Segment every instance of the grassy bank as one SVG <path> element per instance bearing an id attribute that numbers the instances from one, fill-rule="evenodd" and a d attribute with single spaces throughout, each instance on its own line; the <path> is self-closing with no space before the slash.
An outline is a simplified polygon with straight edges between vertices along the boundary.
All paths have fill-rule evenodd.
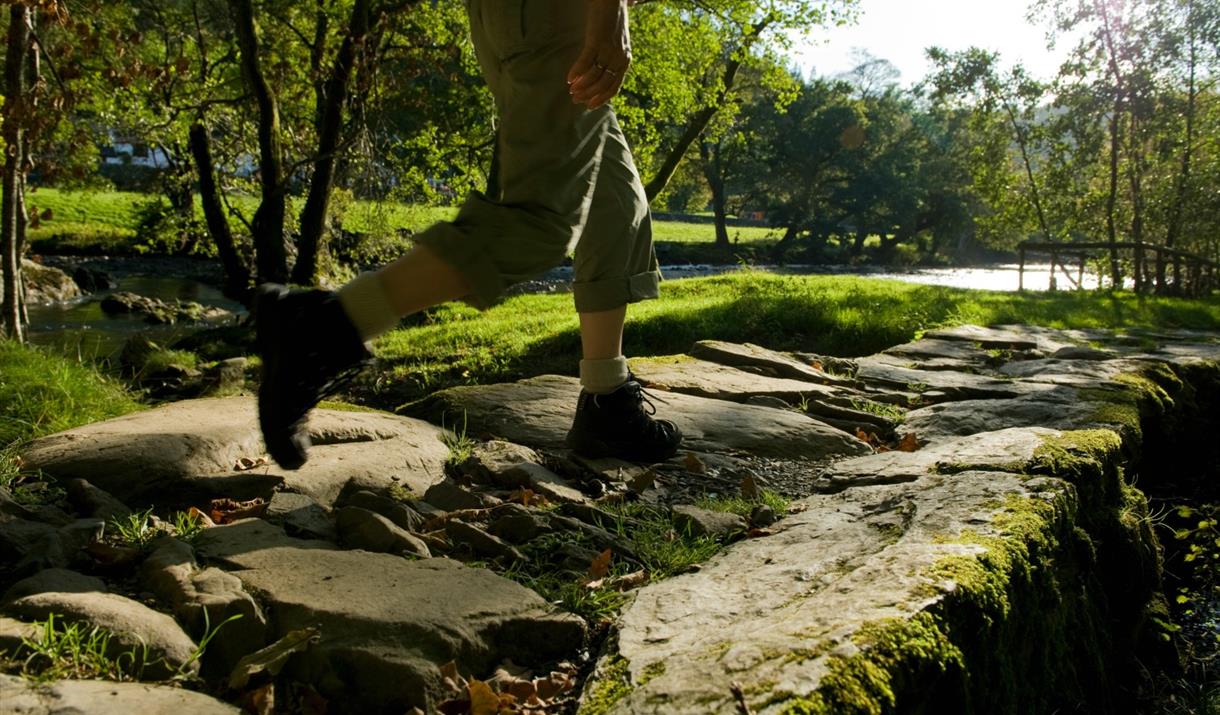
<path id="1" fill-rule="evenodd" d="M 1020 322 L 1059 328 L 1109 328 L 1124 329 L 1170 327 L 1220 330 L 1220 299 L 1190 300 L 1139 297 L 1129 294 L 1017 294 L 955 289 L 855 277 L 785 276 L 749 272 L 706 278 L 668 281 L 662 285 L 662 298 L 631 307 L 625 337 L 627 354 L 642 356 L 685 352 L 695 340 L 708 339 L 753 342 L 777 349 L 798 349 L 839 356 L 863 356 L 912 339 L 923 329 L 967 323 L 990 324 Z M 420 325 L 388 334 L 376 343 L 384 368 L 377 378 L 375 391 L 384 392 L 386 400 L 407 399 L 441 387 L 512 379 L 543 373 L 573 374 L 579 354 L 579 333 L 570 295 L 526 295 L 512 298 L 483 314 L 462 305 L 448 305 L 431 311 Z"/>
<path id="2" fill-rule="evenodd" d="M 164 201 L 159 196 L 128 192 L 102 191 L 76 191 L 42 188 L 29 193 L 29 204 L 39 212 L 50 211 L 50 218 L 31 230 L 29 236 L 36 253 L 130 254 L 138 250 L 137 234 L 143 208 L 151 202 Z M 341 212 L 344 229 L 357 233 L 376 235 L 394 235 L 400 231 L 417 232 L 438 221 L 452 218 L 458 210 L 453 207 L 422 206 L 388 202 L 354 201 L 346 203 L 339 201 L 334 208 Z M 709 223 L 694 223 L 678 221 L 656 221 L 654 227 L 654 238 L 659 244 L 671 246 L 673 252 L 680 257 L 694 256 L 690 249 L 714 242 L 714 226 Z M 731 227 L 729 233 L 736 247 L 758 247 L 774 242 L 773 231 L 762 227 Z M 231 196 L 232 206 L 249 219 L 258 206 L 254 196 Z M 303 199 L 289 198 L 289 217 L 299 215 Z M 239 236 L 248 232 L 239 217 L 230 216 L 230 223 Z M 202 211 L 196 199 L 196 216 L 202 221 Z"/>
<path id="3" fill-rule="evenodd" d="M 23 346 L 7 340 L 0 340 L 0 485 L 7 485 L 15 475 L 15 467 L 10 453 L 13 446 L 27 440 L 138 410 L 141 406 L 120 383 L 103 375 L 94 367 L 41 349 Z"/>

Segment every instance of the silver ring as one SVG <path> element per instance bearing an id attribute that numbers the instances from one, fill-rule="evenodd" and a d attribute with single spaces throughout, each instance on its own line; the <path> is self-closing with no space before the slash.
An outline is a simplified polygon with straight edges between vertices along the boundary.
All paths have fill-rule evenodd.
<path id="1" fill-rule="evenodd" d="M 605 66 L 595 61 L 594 66 L 598 69 L 604 71 L 609 71 L 608 67 Z"/>
<path id="2" fill-rule="evenodd" d="M 612 70 L 607 67 L 602 67 L 602 70 L 606 73 L 614 77 L 618 77 L 618 73 Z"/>

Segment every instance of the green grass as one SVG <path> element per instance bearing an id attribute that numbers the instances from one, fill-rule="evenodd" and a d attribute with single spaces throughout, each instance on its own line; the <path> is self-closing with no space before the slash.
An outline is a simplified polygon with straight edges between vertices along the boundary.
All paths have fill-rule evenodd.
<path id="1" fill-rule="evenodd" d="M 0 445 L 7 445 L 136 411 L 141 406 L 120 383 L 101 374 L 96 368 L 43 349 L 20 345 L 11 341 L 0 340 Z"/>
<path id="2" fill-rule="evenodd" d="M 52 614 L 46 621 L 34 624 L 41 629 L 37 639 L 23 639 L 22 647 L 14 655 L 25 655 L 21 671 L 22 675 L 35 682 L 42 683 L 65 679 L 95 679 L 126 681 L 138 679 L 149 663 L 148 647 L 138 646 L 117 653 L 111 643 L 114 636 L 108 631 L 97 626 L 89 627 L 77 623 L 58 624 Z"/>
<path id="3" fill-rule="evenodd" d="M 21 345 L 8 340 L 0 340 L 0 486 L 16 486 L 17 470 L 15 447 L 27 440 L 135 411 L 142 407 L 118 382 L 102 375 L 96 368 L 45 350 Z M 27 491 L 36 485 L 26 485 Z"/>
<path id="4" fill-rule="evenodd" d="M 845 276 L 778 276 L 756 272 L 663 282 L 661 299 L 631 306 L 625 336 L 625 351 L 635 357 L 684 353 L 696 340 L 711 339 L 758 343 L 777 350 L 798 349 L 836 356 L 862 356 L 914 339 L 922 331 L 937 327 L 964 324 L 1026 323 L 1057 328 L 1104 328 L 1127 329 L 1146 327 L 1220 328 L 1220 298 L 1190 300 L 1096 293 L 1019 294 L 949 288 Z M 380 405 L 392 406 L 441 387 L 502 381 L 545 373 L 574 374 L 579 356 L 579 331 L 570 295 L 530 295 L 514 297 L 483 313 L 456 303 L 432 310 L 420 325 L 391 332 L 375 343 L 382 365 L 370 397 Z"/>
<path id="5" fill-rule="evenodd" d="M 712 538 L 694 536 L 674 531 L 669 511 L 638 503 L 606 506 L 612 521 L 600 525 L 629 543 L 639 559 L 638 563 L 629 562 L 616 555 L 612 559 L 604 584 L 591 588 L 585 584 L 585 574 L 562 570 L 552 561 L 563 545 L 576 544 L 596 551 L 600 549 L 585 532 L 569 531 L 546 534 L 531 541 L 522 548 L 530 560 L 515 563 L 504 575 L 536 591 L 546 599 L 595 623 L 612 617 L 631 597 L 613 586 L 613 578 L 643 568 L 650 581 L 665 579 L 682 572 L 692 565 L 705 562 L 724 546 Z"/>
<path id="6" fill-rule="evenodd" d="M 37 188 L 29 194 L 29 204 L 40 212 L 50 209 L 52 218 L 29 231 L 33 251 L 40 253 L 128 254 L 136 251 L 136 237 L 141 207 L 160 198 L 155 195 L 130 192 L 63 190 L 51 188 Z M 457 214 L 457 207 L 429 206 L 363 200 L 345 201 L 337 195 L 332 207 L 342 213 L 343 228 L 353 232 L 375 235 L 391 235 L 401 229 L 417 232 L 439 221 L 452 219 Z M 715 237 L 713 224 L 676 221 L 655 221 L 653 238 L 660 243 L 680 244 L 684 247 L 711 244 Z M 765 244 L 777 240 L 773 230 L 762 227 L 729 227 L 730 239 L 737 245 Z M 229 199 L 233 207 L 249 219 L 257 208 L 257 198 L 252 195 L 231 195 Z M 300 197 L 289 197 L 288 213 L 290 221 L 299 214 L 303 201 Z M 238 216 L 229 216 L 229 223 L 239 236 L 248 232 Z M 196 217 L 202 221 L 202 210 L 196 197 Z"/>
<path id="7" fill-rule="evenodd" d="M 654 240 L 660 242 L 686 244 L 709 244 L 715 241 L 715 224 L 674 221 L 654 221 Z M 731 242 L 741 244 L 749 244 L 778 241 L 777 230 L 764 227 L 743 226 L 739 227 L 729 226 L 727 230 Z"/>
<path id="8" fill-rule="evenodd" d="M 729 513 L 739 515 L 748 520 L 755 508 L 761 505 L 765 505 L 771 508 L 778 517 L 785 515 L 790 501 L 781 495 L 769 490 L 761 490 L 757 499 L 749 499 L 740 496 L 734 497 L 704 497 L 695 501 L 695 506 L 710 511 Z"/>

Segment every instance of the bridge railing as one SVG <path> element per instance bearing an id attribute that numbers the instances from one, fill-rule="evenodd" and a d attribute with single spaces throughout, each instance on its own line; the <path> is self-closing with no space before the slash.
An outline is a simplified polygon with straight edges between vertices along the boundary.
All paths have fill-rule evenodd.
<path id="1" fill-rule="evenodd" d="M 1018 245 L 1019 260 L 1018 289 L 1025 290 L 1025 265 L 1030 254 L 1049 256 L 1051 265 L 1049 290 L 1057 290 L 1058 276 L 1062 275 L 1073 289 L 1083 289 L 1089 261 L 1098 261 L 1098 287 L 1104 283 L 1103 276 L 1108 276 L 1110 272 L 1107 267 L 1111 251 L 1117 252 L 1124 267 L 1130 267 L 1132 286 L 1136 292 L 1196 296 L 1207 295 L 1220 288 L 1220 262 L 1187 252 L 1153 244 L 1130 242 L 1090 242 L 1068 243 L 1024 241 Z"/>

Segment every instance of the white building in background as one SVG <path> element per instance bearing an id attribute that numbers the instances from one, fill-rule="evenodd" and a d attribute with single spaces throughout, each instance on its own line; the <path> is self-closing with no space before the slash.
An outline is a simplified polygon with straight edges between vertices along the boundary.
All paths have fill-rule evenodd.
<path id="1" fill-rule="evenodd" d="M 102 147 L 101 153 L 103 163 L 109 165 L 128 165 L 145 167 L 155 169 L 164 169 L 170 166 L 169 155 L 164 149 L 135 141 L 130 141 L 112 135 L 111 145 Z"/>

